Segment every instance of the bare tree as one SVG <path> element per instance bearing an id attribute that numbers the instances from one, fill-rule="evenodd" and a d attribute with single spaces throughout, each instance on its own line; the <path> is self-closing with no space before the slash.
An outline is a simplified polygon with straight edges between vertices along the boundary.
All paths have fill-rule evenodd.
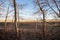
<path id="1" fill-rule="evenodd" d="M 19 26 L 19 6 L 17 10 L 18 12 L 18 28 Z"/>
<path id="2" fill-rule="evenodd" d="M 7 12 L 5 20 L 5 31 L 7 26 L 7 24 L 6 26 L 7 22 L 7 19 L 9 11 L 10 3 L 7 9 Z"/>
<path id="3" fill-rule="evenodd" d="M 45 22 L 45 13 L 42 6 L 41 5 L 40 0 L 36 0 L 39 7 L 39 11 L 37 12 L 40 12 L 40 10 L 43 15 L 43 37 L 45 40 L 45 33 L 46 29 Z"/>
<path id="4" fill-rule="evenodd" d="M 60 10 L 58 5 L 59 3 L 58 4 L 56 0 L 50 0 L 51 1 L 53 2 L 58 10 L 58 12 L 55 11 L 57 10 L 54 10 L 52 6 L 51 7 L 48 1 L 50 1 L 48 0 L 46 0 L 47 4 L 57 16 L 60 18 Z M 59 2 L 59 1 L 58 0 L 58 2 Z"/>
<path id="5" fill-rule="evenodd" d="M 5 5 L 5 0 L 0 0 L 0 11 L 3 10 L 5 10 L 4 5 L 5 7 L 4 3 Z M 1 14 L 0 12 L 0 17 L 4 17 L 2 12 Z"/>
<path id="6" fill-rule="evenodd" d="M 17 13 L 16 4 L 16 0 L 14 0 L 14 7 L 15 17 L 14 15 L 15 19 L 15 22 L 14 20 L 15 25 L 16 37 L 18 37 L 18 33 L 17 35 L 18 31 L 17 22 Z"/>
<path id="7" fill-rule="evenodd" d="M 2 6 L 5 2 L 5 0 L 0 0 L 0 6 Z"/>

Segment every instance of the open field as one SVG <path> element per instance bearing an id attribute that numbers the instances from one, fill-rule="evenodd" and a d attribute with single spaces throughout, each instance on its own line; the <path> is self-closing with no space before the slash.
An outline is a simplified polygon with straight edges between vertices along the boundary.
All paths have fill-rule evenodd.
<path id="1" fill-rule="evenodd" d="M 1 29 L 0 27 L 0 40 L 43 40 L 43 32 L 42 27 L 42 23 L 37 22 L 37 29 L 35 29 L 36 25 L 36 22 L 27 22 L 19 23 L 18 29 L 19 27 L 18 33 L 17 31 L 18 36 L 16 35 L 16 31 L 14 30 L 13 23 L 7 23 L 7 29 L 8 30 L 4 31 L 4 24 L 6 23 L 2 22 L 0 24 Z M 54 23 L 56 22 L 49 22 L 51 23 L 47 22 L 46 25 L 45 37 L 46 37 L 44 40 L 60 40 L 60 22 Z M 11 30 L 9 29 L 12 28 Z"/>

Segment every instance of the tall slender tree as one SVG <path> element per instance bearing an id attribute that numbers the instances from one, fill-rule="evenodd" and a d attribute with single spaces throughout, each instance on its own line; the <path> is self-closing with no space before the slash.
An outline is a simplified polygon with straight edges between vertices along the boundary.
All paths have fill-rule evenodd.
<path id="1" fill-rule="evenodd" d="M 7 19 L 9 11 L 10 3 L 9 4 L 7 10 L 7 12 L 5 20 L 5 31 L 7 26 L 7 24 L 6 26 L 7 22 Z"/>
<path id="2" fill-rule="evenodd" d="M 15 17 L 14 15 L 15 19 L 15 22 L 14 20 L 15 25 L 16 37 L 18 37 L 17 31 L 18 33 L 17 21 L 17 11 L 16 4 L 16 0 L 14 0 L 14 7 Z"/>
<path id="3" fill-rule="evenodd" d="M 46 32 L 45 27 L 45 14 L 43 8 L 41 7 L 40 0 L 37 0 L 37 5 L 38 3 L 39 8 L 43 15 L 43 39 L 45 39 L 45 30 Z"/>

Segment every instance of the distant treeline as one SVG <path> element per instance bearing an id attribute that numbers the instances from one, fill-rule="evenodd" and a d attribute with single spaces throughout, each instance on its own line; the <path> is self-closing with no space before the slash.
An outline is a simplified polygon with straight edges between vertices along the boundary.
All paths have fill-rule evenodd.
<path id="1" fill-rule="evenodd" d="M 19 29 L 20 27 L 23 28 L 35 28 L 37 26 L 37 28 L 41 28 L 43 26 L 43 22 L 22 22 L 18 23 L 18 25 Z M 51 27 L 49 26 L 55 27 L 59 27 L 60 26 L 60 22 L 46 22 L 45 25 L 46 23 L 46 27 Z M 14 28 L 14 23 L 10 22 L 7 22 L 6 26 L 7 24 L 7 28 L 11 28 L 10 27 Z M 5 24 L 5 22 L 0 22 L 0 28 L 4 28 Z M 37 24 L 38 25 L 36 25 L 36 24 Z"/>

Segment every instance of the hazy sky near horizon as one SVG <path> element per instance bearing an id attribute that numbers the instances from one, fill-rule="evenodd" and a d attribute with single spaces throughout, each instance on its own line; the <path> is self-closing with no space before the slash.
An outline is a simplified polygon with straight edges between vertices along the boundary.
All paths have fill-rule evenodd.
<path id="1" fill-rule="evenodd" d="M 43 17 L 42 14 L 36 14 L 35 16 L 34 13 L 39 10 L 39 7 L 38 6 L 35 6 L 35 4 L 34 3 L 33 0 L 16 0 L 16 2 L 18 4 L 18 6 L 21 6 L 19 7 L 19 15 L 21 20 L 36 20 L 36 19 L 39 19 L 39 18 L 42 19 Z M 5 16 L 7 12 L 7 9 L 9 5 L 8 4 L 9 4 L 8 0 L 6 0 L 4 6 L 5 6 L 4 9 L 3 9 L 4 11 L 0 10 L 0 15 L 2 13 L 2 16 L 4 16 L 4 17 L 2 17 L 0 16 L 0 19 L 5 19 L 6 16 Z M 50 14 L 50 12 L 54 13 L 50 8 L 46 13 L 46 19 L 54 19 L 54 17 L 53 17 L 55 14 Z M 14 12 L 13 11 L 12 12 L 8 14 L 8 19 L 13 19 Z M 14 8 L 10 6 L 9 8 L 9 11 L 13 10 Z M 55 9 L 55 11 L 57 11 L 57 8 L 55 6 L 54 9 Z M 50 4 L 52 6 L 53 4 L 52 3 Z M 21 4 L 25 4 L 22 6 Z M 46 8 L 46 7 L 44 9 L 47 9 L 48 7 Z M 11 5 L 13 5 L 11 4 Z M 17 7 L 18 8 L 18 7 Z M 4 9 L 5 9 L 5 10 Z M 18 12 L 17 13 L 18 13 Z M 5 14 L 5 15 L 4 14 Z"/>

